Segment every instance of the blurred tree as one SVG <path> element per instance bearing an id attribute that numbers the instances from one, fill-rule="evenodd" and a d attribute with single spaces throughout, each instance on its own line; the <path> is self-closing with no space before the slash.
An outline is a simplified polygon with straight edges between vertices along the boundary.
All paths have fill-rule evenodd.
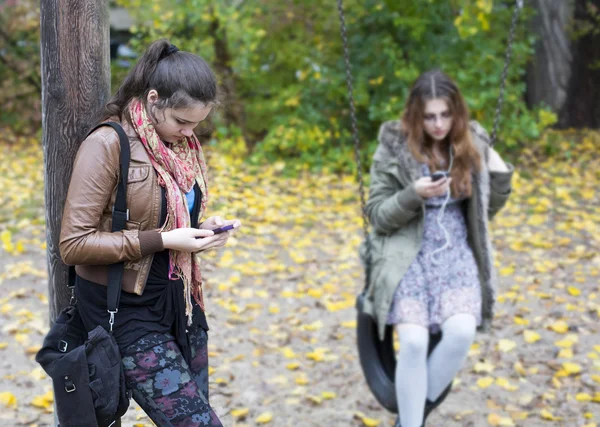
<path id="1" fill-rule="evenodd" d="M 217 127 L 219 137 L 242 135 L 248 150 L 253 149 L 254 158 L 271 160 L 282 157 L 313 166 L 339 169 L 351 167 L 352 159 L 348 135 L 349 119 L 336 3 L 332 0 L 285 0 L 274 2 L 263 0 L 169 0 L 158 0 L 150 7 L 142 7 L 142 0 L 119 0 L 119 4 L 129 8 L 137 23 L 132 30 L 136 35 L 132 44 L 139 52 L 155 38 L 166 37 L 183 49 L 198 53 L 210 61 L 218 74 L 224 99 L 223 116 Z M 453 76 L 464 92 L 474 117 L 490 127 L 493 119 L 513 2 L 485 0 L 430 0 L 419 2 L 408 0 L 345 0 L 355 83 L 355 91 L 360 130 L 363 138 L 372 141 L 380 122 L 400 116 L 411 83 L 423 71 L 437 66 Z M 532 52 L 532 39 L 521 24 L 516 41 L 503 114 L 502 145 L 510 147 L 539 136 L 541 130 L 554 120 L 553 116 L 528 109 L 524 101 L 526 64 Z"/>
<path id="2" fill-rule="evenodd" d="M 40 96 L 41 90 L 39 44 L 39 0 L 7 0 L 0 3 L 0 103 L 2 110 L 0 117 L 0 125 L 10 125 L 15 132 L 33 132 L 39 129 L 41 121 L 41 109 Z"/>
<path id="3" fill-rule="evenodd" d="M 529 67 L 527 81 L 528 85 L 527 94 L 528 104 L 533 107 L 543 103 L 559 114 L 559 127 L 600 127 L 600 84 L 600 0 L 532 0 L 536 13 L 531 22 L 532 31 L 538 36 L 535 46 L 535 54 Z"/>
<path id="4" fill-rule="evenodd" d="M 349 135 L 349 119 L 338 17 L 335 0 L 156 0 L 150 4 L 141 0 L 113 0 L 111 4 L 125 7 L 134 19 L 130 47 L 139 54 L 153 40 L 165 36 L 182 49 L 198 53 L 211 63 L 218 75 L 222 95 L 222 106 L 214 121 L 216 127 L 205 130 L 228 149 L 239 154 L 250 153 L 255 161 L 285 158 L 301 167 L 306 164 L 316 168 L 347 169 L 353 165 Z M 355 83 L 356 102 L 361 138 L 369 142 L 368 150 L 372 150 L 380 122 L 400 116 L 411 83 L 423 71 L 437 66 L 453 77 L 463 90 L 473 116 L 488 128 L 492 125 L 513 1 L 473 0 L 345 0 Z M 10 40 L 0 38 L 0 61 L 18 65 L 0 64 L 0 75 L 6 90 L 0 93 L 0 100 L 7 99 L 0 122 L 18 122 L 37 130 L 39 122 L 39 95 L 34 82 L 39 82 L 39 55 L 35 41 L 40 36 L 36 25 L 39 10 L 35 0 L 8 0 L 1 4 L 6 25 L 0 25 Z M 527 27 L 520 25 L 515 43 L 498 146 L 512 149 L 539 136 L 542 129 L 555 122 L 557 116 L 539 107 L 528 108 L 524 98 L 526 65 L 532 54 L 534 40 Z M 113 63 L 113 84 L 120 83 L 126 71 L 123 60 Z M 19 23 L 15 16 L 27 17 L 30 27 Z M 522 20 L 530 19 L 531 8 L 522 13 Z M 20 38 L 32 41 L 19 47 Z M 37 115 L 35 120 L 26 119 L 28 114 Z"/>
<path id="5" fill-rule="evenodd" d="M 573 51 L 572 73 L 567 92 L 567 99 L 560 113 L 559 122 L 560 127 L 572 127 L 579 128 L 583 127 L 600 128 L 600 0 L 576 0 L 575 3 L 573 24 L 569 30 L 572 37 Z"/>
<path id="6" fill-rule="evenodd" d="M 530 23 L 531 31 L 538 35 L 535 45 L 535 53 L 528 68 L 527 77 L 527 99 L 530 106 L 537 105 L 543 103 L 556 112 L 560 111 L 566 100 L 569 81 L 571 76 L 572 60 L 572 49 L 571 42 L 566 31 L 573 18 L 573 1 L 557 0 L 531 0 L 536 12 Z"/>

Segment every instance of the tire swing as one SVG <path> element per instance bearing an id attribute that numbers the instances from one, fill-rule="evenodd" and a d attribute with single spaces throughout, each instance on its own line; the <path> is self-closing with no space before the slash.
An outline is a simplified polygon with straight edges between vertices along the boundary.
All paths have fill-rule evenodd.
<path id="1" fill-rule="evenodd" d="M 393 326 L 386 326 L 384 340 L 379 340 L 376 320 L 363 311 L 365 298 L 370 284 L 369 280 L 371 269 L 371 245 L 369 237 L 364 185 L 355 107 L 353 93 L 352 77 L 346 28 L 342 0 L 337 0 L 341 35 L 343 44 L 347 83 L 349 105 L 351 116 L 355 159 L 357 166 L 359 189 L 362 211 L 364 236 L 366 245 L 365 274 L 365 286 L 362 292 L 358 295 L 356 303 L 357 315 L 357 343 L 361 367 L 369 388 L 378 402 L 391 413 L 398 413 L 396 395 L 394 383 L 396 363 L 393 341 Z M 499 123 L 509 65 L 511 60 L 512 48 L 519 13 L 523 6 L 523 0 L 515 0 L 514 8 L 497 104 L 493 129 L 490 142 L 491 147 L 495 142 Z M 434 403 L 425 406 L 424 423 L 431 412 L 444 401 L 450 392 L 452 384 L 450 384 Z M 430 354 L 440 341 L 441 333 L 430 334 L 428 354 Z"/>

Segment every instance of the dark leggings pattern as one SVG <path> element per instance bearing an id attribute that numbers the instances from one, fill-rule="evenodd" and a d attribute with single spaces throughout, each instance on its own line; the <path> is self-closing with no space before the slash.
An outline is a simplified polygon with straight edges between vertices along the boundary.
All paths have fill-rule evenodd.
<path id="1" fill-rule="evenodd" d="M 158 427 L 222 427 L 221 423 L 209 404 L 208 381 L 208 369 L 207 332 L 200 327 L 191 327 L 189 333 L 192 359 L 189 367 L 171 334 L 148 334 L 124 350 L 123 363 L 127 386 L 132 392 L 134 399 Z"/>

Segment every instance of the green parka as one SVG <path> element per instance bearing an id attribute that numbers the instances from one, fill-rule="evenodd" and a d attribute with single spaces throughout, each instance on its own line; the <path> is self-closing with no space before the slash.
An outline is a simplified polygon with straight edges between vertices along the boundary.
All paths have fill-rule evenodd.
<path id="1" fill-rule="evenodd" d="M 369 197 L 366 208 L 372 228 L 370 235 L 371 247 L 371 268 L 370 283 L 363 309 L 377 321 L 379 337 L 383 340 L 386 320 L 391 307 L 394 293 L 400 281 L 417 255 L 421 246 L 425 208 L 424 200 L 417 194 L 414 184 L 421 176 L 421 169 L 407 146 L 400 121 L 384 122 L 379 131 L 379 144 L 373 157 Z M 507 163 L 508 172 L 490 172 L 487 167 L 490 137 L 480 124 L 472 120 L 470 126 L 473 142 L 480 152 L 482 160 L 481 172 L 473 172 L 472 194 L 465 204 L 465 214 L 468 231 L 468 241 L 477 263 L 482 297 L 482 324 L 480 329 L 487 330 L 493 317 L 496 275 L 494 267 L 488 222 L 505 204 L 511 192 L 511 179 L 515 167 Z M 360 247 L 361 259 L 365 262 L 365 242 Z"/>

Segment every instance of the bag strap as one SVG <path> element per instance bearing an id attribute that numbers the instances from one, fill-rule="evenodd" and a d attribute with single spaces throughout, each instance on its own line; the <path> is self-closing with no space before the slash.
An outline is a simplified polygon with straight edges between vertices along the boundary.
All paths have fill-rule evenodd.
<path id="1" fill-rule="evenodd" d="M 129 210 L 126 205 L 126 195 L 128 175 L 130 159 L 130 149 L 129 140 L 125 132 L 119 123 L 113 122 L 104 122 L 93 128 L 90 133 L 103 126 L 110 126 L 116 131 L 119 137 L 120 147 L 120 174 L 115 201 L 112 212 L 112 232 L 123 231 L 126 227 L 126 222 L 129 218 Z M 107 299 L 107 310 L 110 315 L 109 321 L 110 331 L 112 333 L 114 322 L 114 317 L 118 310 L 124 266 L 124 261 L 109 265 L 108 274 Z"/>

